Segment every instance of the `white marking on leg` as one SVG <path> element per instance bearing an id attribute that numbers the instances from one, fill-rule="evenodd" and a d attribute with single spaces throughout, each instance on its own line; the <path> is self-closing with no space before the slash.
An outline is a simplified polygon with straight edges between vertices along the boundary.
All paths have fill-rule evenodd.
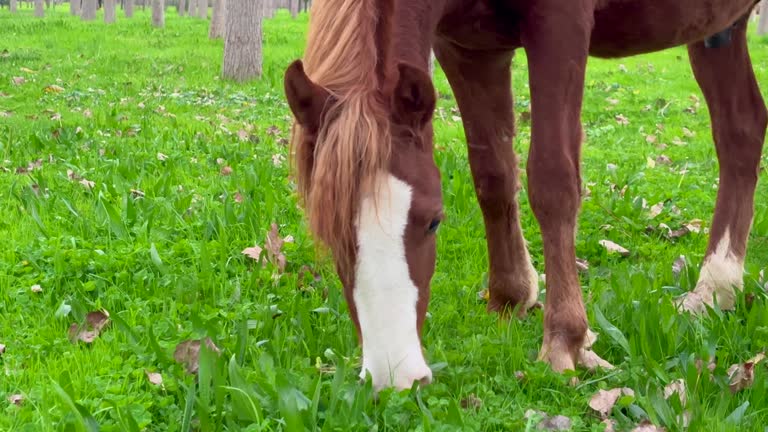
<path id="1" fill-rule="evenodd" d="M 732 252 L 730 244 L 730 234 L 727 229 L 714 252 L 706 258 L 702 266 L 696 288 L 683 299 L 683 309 L 694 312 L 704 312 L 707 306 L 714 306 L 715 296 L 721 310 L 729 310 L 735 307 L 735 289 L 742 290 L 744 266 L 743 260 Z"/>
<path id="2" fill-rule="evenodd" d="M 410 388 L 414 380 L 430 381 L 432 374 L 424 359 L 417 327 L 416 305 L 418 298 L 418 289 L 411 279 L 406 258 L 404 235 L 411 205 L 412 191 L 410 186 L 391 175 L 379 179 L 375 192 L 363 198 L 358 221 L 358 242 L 357 265 L 353 295 L 362 334 L 363 362 L 361 377 L 365 377 L 366 370 L 371 373 L 374 387 L 378 389 L 388 386 L 393 386 L 399 389 Z"/>

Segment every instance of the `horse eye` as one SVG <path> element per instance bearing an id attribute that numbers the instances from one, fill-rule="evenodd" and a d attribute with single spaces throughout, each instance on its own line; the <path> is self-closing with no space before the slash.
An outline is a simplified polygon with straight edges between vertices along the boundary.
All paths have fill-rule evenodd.
<path id="1" fill-rule="evenodd" d="M 428 233 L 433 234 L 436 232 L 440 224 L 440 219 L 433 219 L 430 224 L 429 226 Z"/>

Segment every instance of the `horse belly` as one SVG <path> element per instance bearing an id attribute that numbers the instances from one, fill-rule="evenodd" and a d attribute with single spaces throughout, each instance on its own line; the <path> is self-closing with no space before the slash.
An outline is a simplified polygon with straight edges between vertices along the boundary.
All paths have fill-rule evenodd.
<path id="1" fill-rule="evenodd" d="M 590 54 L 599 57 L 622 57 L 663 50 L 668 48 L 702 40 L 729 27 L 749 12 L 755 0 L 598 0 L 598 8 L 595 13 L 595 24 L 591 41 Z"/>

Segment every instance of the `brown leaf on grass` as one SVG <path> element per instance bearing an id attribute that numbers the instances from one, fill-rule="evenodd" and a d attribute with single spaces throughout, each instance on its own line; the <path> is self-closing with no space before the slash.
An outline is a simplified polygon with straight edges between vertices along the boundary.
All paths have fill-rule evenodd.
<path id="1" fill-rule="evenodd" d="M 69 180 L 73 181 L 77 181 L 83 178 L 81 177 L 73 171 L 69 169 L 67 171 L 67 176 Z"/>
<path id="2" fill-rule="evenodd" d="M 614 242 L 607 240 L 600 240 L 599 243 L 602 246 L 610 253 L 616 253 L 620 255 L 625 257 L 630 255 L 630 251 Z"/>
<path id="3" fill-rule="evenodd" d="M 281 134 L 281 131 L 277 126 L 273 125 L 269 127 L 268 127 L 266 131 L 267 134 L 271 136 L 276 136 Z"/>
<path id="4" fill-rule="evenodd" d="M 657 137 L 658 136 L 649 134 L 650 135 L 645 135 L 645 139 L 647 143 L 653 144 L 657 142 Z"/>
<path id="5" fill-rule="evenodd" d="M 237 133 L 238 138 L 242 141 L 248 141 L 250 135 L 246 130 L 240 129 Z"/>
<path id="6" fill-rule="evenodd" d="M 220 170 L 220 174 L 223 176 L 228 176 L 232 174 L 233 173 L 233 169 L 229 166 L 225 166 Z"/>
<path id="7" fill-rule="evenodd" d="M 579 272 L 587 272 L 589 269 L 589 265 L 588 261 L 577 257 L 576 260 L 576 267 Z"/>
<path id="8" fill-rule="evenodd" d="M 677 230 L 673 230 L 669 232 L 668 237 L 671 239 L 677 239 L 682 237 L 690 233 L 689 228 L 688 230 L 687 226 L 683 226 Z"/>
<path id="9" fill-rule="evenodd" d="M 537 430 L 570 430 L 572 427 L 572 423 L 569 417 L 563 416 L 562 415 L 550 416 L 546 413 L 542 411 L 532 410 L 530 409 L 526 411 L 524 416 L 527 420 L 540 418 L 540 419 L 536 427 Z"/>
<path id="10" fill-rule="evenodd" d="M 243 198 L 242 194 L 238 191 L 237 191 L 234 196 L 234 201 L 237 203 L 242 203 L 244 199 Z"/>
<path id="11" fill-rule="evenodd" d="M 667 430 L 663 428 L 655 426 L 649 420 L 645 420 L 631 430 L 634 432 L 663 432 Z"/>
<path id="12" fill-rule="evenodd" d="M 8 111 L 0 110 L 0 118 L 7 118 L 12 116 L 12 112 L 10 111 Z"/>
<path id="13" fill-rule="evenodd" d="M 615 119 L 617 123 L 623 126 L 629 125 L 629 121 L 628 118 L 621 114 L 619 114 L 615 116 Z"/>
<path id="14" fill-rule="evenodd" d="M 158 386 L 162 386 L 163 382 L 162 375 L 158 373 L 152 372 L 145 370 L 145 373 L 149 382 L 154 385 Z"/>
<path id="15" fill-rule="evenodd" d="M 476 410 L 483 406 L 483 401 L 479 398 L 473 393 L 471 393 L 466 397 L 461 400 L 460 404 L 463 409 L 471 409 Z"/>
<path id="16" fill-rule="evenodd" d="M 34 284 L 36 285 L 31 286 L 30 290 L 34 293 L 40 293 L 43 291 L 40 285 L 38 284 Z"/>
<path id="17" fill-rule="evenodd" d="M 199 367 L 199 357 L 202 340 L 186 340 L 177 345 L 174 354 L 174 358 L 176 361 L 185 365 L 188 373 L 193 374 L 197 374 Z M 209 337 L 204 340 L 207 348 L 218 355 L 221 351 L 213 342 Z"/>
<path id="18" fill-rule="evenodd" d="M 94 311 L 87 314 L 85 323 L 81 325 L 74 323 L 69 327 L 69 338 L 72 343 L 79 341 L 87 343 L 92 343 L 99 335 L 101 331 L 109 322 L 109 315 L 107 311 L 103 310 L 101 311 Z"/>
<path id="19" fill-rule="evenodd" d="M 695 219 L 688 222 L 690 223 L 685 224 L 685 226 L 690 232 L 695 233 L 699 233 L 701 230 L 703 223 L 703 221 L 699 219 Z"/>
<path id="20" fill-rule="evenodd" d="M 683 255 L 681 255 L 673 262 L 672 267 L 672 271 L 674 276 L 679 276 L 683 269 L 686 267 L 687 263 L 686 257 Z"/>
<path id="21" fill-rule="evenodd" d="M 0 343 L 0 356 L 1 356 L 5 353 L 6 349 L 6 345 Z"/>
<path id="22" fill-rule="evenodd" d="M 700 374 L 703 370 L 705 366 L 711 374 L 716 369 L 717 365 L 717 359 L 715 358 L 716 359 L 711 359 L 707 360 L 706 367 L 704 363 L 706 361 L 702 359 L 696 359 L 695 364 L 696 369 Z"/>
<path id="23" fill-rule="evenodd" d="M 599 413 L 602 418 L 606 418 L 609 414 L 618 400 L 623 395 L 630 396 L 634 396 L 634 391 L 629 388 L 616 388 L 608 390 L 600 390 L 589 400 L 589 407 Z"/>
<path id="24" fill-rule="evenodd" d="M 604 432 L 615 432 L 616 422 L 612 419 L 606 419 L 601 422 L 601 423 L 605 425 L 605 427 Z"/>
<path id="25" fill-rule="evenodd" d="M 254 247 L 245 248 L 241 253 L 255 260 L 259 260 L 263 249 L 261 247 L 257 246 L 252 246 Z"/>
<path id="26" fill-rule="evenodd" d="M 687 401 L 686 388 L 685 382 L 683 379 L 679 379 L 672 382 L 665 386 L 664 391 L 664 398 L 669 399 L 673 394 L 677 393 L 680 401 L 683 406 L 685 406 Z"/>
<path id="27" fill-rule="evenodd" d="M 44 91 L 47 93 L 59 93 L 64 91 L 65 89 L 62 87 L 54 84 L 46 87 L 45 87 Z"/>
<path id="28" fill-rule="evenodd" d="M 282 251 L 284 240 L 279 235 L 278 227 L 276 223 L 272 223 L 271 228 L 267 235 L 265 246 L 265 250 L 267 251 L 267 256 L 268 260 L 277 266 L 280 272 L 282 272 L 286 265 L 286 258 Z"/>
<path id="29" fill-rule="evenodd" d="M 145 197 L 145 193 L 143 191 L 136 189 L 130 189 L 130 192 L 133 198 L 143 198 Z"/>
<path id="30" fill-rule="evenodd" d="M 95 186 L 95 182 L 88 180 L 83 178 L 83 179 L 80 180 L 79 183 L 89 190 L 94 188 Z"/>
<path id="31" fill-rule="evenodd" d="M 729 377 L 729 387 L 732 393 L 736 393 L 746 388 L 751 387 L 754 381 L 754 367 L 762 361 L 765 357 L 765 353 L 761 353 L 746 362 L 732 365 L 728 370 L 727 373 Z"/>
<path id="32" fill-rule="evenodd" d="M 657 164 L 664 165 L 670 165 L 673 163 L 671 159 L 667 156 L 662 154 L 658 156 L 655 160 Z"/>
<path id="33" fill-rule="evenodd" d="M 17 86 L 23 85 L 26 81 L 27 80 L 23 77 L 13 77 L 12 79 L 12 83 Z"/>
<path id="34" fill-rule="evenodd" d="M 664 202 L 659 202 L 651 207 L 648 215 L 650 219 L 653 219 L 661 214 L 664 208 Z"/>
<path id="35" fill-rule="evenodd" d="M 684 136 L 690 138 L 695 136 L 696 134 L 687 128 L 683 126 L 682 131 Z"/>
<path id="36" fill-rule="evenodd" d="M 22 404 L 24 400 L 24 396 L 20 394 L 13 394 L 8 397 L 8 400 L 10 404 L 18 406 L 22 405 Z"/>
<path id="37" fill-rule="evenodd" d="M 156 156 L 159 161 L 163 161 L 167 160 L 168 156 L 165 154 L 161 152 L 158 152 Z"/>

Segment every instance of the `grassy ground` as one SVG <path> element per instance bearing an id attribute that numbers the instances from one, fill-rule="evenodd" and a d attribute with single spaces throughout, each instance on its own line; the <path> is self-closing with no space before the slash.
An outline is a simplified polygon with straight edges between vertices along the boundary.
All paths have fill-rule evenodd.
<path id="1" fill-rule="evenodd" d="M 94 430 L 117 431 L 318 430 L 535 430 L 537 418 L 525 419 L 527 409 L 570 417 L 573 431 L 600 431 L 605 427 L 587 402 L 599 389 L 630 387 L 636 396 L 622 398 L 609 416 L 625 431 L 645 418 L 672 431 L 682 429 L 684 411 L 690 418 L 690 430 L 761 431 L 768 422 L 768 382 L 764 365 L 757 366 L 752 387 L 731 395 L 726 371 L 731 364 L 747 360 L 768 346 L 768 316 L 758 277 L 768 256 L 768 213 L 765 183 L 760 184 L 745 281 L 750 300 L 735 312 L 697 320 L 676 314 L 670 299 L 693 287 L 702 258 L 717 185 L 717 168 L 706 111 L 681 49 L 619 61 L 591 60 L 584 117 L 587 128 L 583 176 L 591 192 L 583 204 L 576 252 L 591 265 L 581 277 L 591 324 L 602 335 L 595 349 L 620 369 L 614 372 L 578 373 L 581 384 L 575 387 L 534 360 L 542 335 L 541 313 L 523 322 L 504 322 L 488 315 L 478 293 L 485 287 L 487 259 L 481 219 L 469 174 L 460 123 L 445 78 L 438 72 L 436 79 L 441 98 L 435 126 L 448 219 L 439 233 L 438 264 L 424 340 L 436 383 L 420 391 L 384 392 L 375 400 L 369 387 L 356 383 L 360 354 L 338 281 L 328 260 L 317 256 L 295 200 L 285 160 L 289 113 L 280 88 L 284 66 L 301 55 L 306 16 L 294 22 L 284 14 L 266 24 L 264 79 L 242 86 L 219 80 L 223 43 L 208 41 L 205 21 L 168 16 L 166 29 L 152 30 L 147 12 L 109 26 L 72 19 L 62 9 L 40 21 L 27 10 L 14 17 L 0 10 L 0 291 L 0 341 L 7 349 L 0 357 L 0 431 Z M 277 278 L 274 265 L 261 266 L 240 251 L 263 243 L 272 223 L 295 242 L 285 244 L 286 272 Z M 210 337 L 221 350 L 220 357 L 203 348 L 197 379 L 173 359 L 179 342 Z M 109 312 L 111 323 L 92 344 L 69 342 L 68 328 L 101 308 Z M 524 226 L 538 270 L 543 271 L 540 236 L 523 190 Z M 516 59 L 515 86 L 519 111 L 529 110 L 523 53 Z M 760 81 L 768 82 L 768 43 L 753 38 L 752 49 Z M 664 234 L 696 219 L 704 220 L 702 232 L 671 239 Z M 665 385 L 683 378 L 688 402 L 662 396 Z M 607 238 L 632 250 L 627 258 L 607 254 L 598 241 Z M 696 360 L 717 357 L 712 381 L 697 372 Z M 522 121 L 516 147 L 524 155 L 529 141 L 529 124 Z M 671 265 L 682 254 L 689 265 L 677 276 Z M 651 220 L 648 209 L 661 201 L 663 210 Z M 160 373 L 162 386 L 150 382 L 148 373 Z M 18 405 L 7 400 L 14 394 L 23 398 Z"/>

